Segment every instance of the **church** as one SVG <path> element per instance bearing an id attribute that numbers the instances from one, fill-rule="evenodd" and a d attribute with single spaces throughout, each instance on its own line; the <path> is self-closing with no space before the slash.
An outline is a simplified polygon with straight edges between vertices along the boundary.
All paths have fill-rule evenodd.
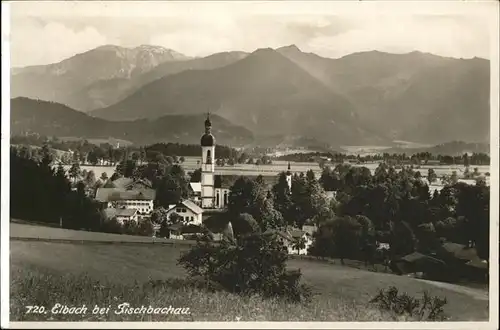
<path id="1" fill-rule="evenodd" d="M 228 205 L 230 189 L 223 186 L 217 187 L 215 177 L 215 163 L 216 159 L 215 150 L 216 140 L 212 132 L 212 125 L 209 114 L 204 124 L 205 128 L 205 131 L 200 140 L 201 148 L 201 182 L 191 182 L 190 187 L 194 202 L 200 206 L 204 210 L 216 210 L 225 209 Z M 290 164 L 288 164 L 288 169 L 286 178 L 289 187 L 291 190 L 292 174 L 290 170 Z"/>
<path id="2" fill-rule="evenodd" d="M 215 187 L 215 162 L 216 158 L 215 151 L 215 145 L 216 141 L 214 136 L 212 133 L 212 123 L 208 114 L 205 123 L 205 131 L 200 140 L 201 146 L 201 182 L 190 183 L 190 187 L 194 196 L 194 201 L 202 207 L 202 209 L 223 209 L 227 207 L 229 196 L 229 188 Z"/>

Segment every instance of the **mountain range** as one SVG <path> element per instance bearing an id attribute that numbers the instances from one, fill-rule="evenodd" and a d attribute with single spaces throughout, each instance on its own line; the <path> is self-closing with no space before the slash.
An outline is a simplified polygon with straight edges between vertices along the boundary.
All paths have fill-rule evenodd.
<path id="1" fill-rule="evenodd" d="M 30 133 L 37 133 L 44 136 L 71 137 L 102 139 L 107 139 L 111 138 L 129 141 L 135 144 L 144 145 L 165 142 L 174 142 L 190 144 L 199 144 L 201 135 L 204 129 L 205 114 L 171 115 L 164 116 L 154 119 L 142 119 L 130 121 L 108 121 L 100 118 L 96 118 L 58 103 L 31 99 L 22 97 L 11 99 L 11 135 L 19 135 Z M 253 134 L 243 127 L 234 125 L 220 116 L 212 115 L 213 130 L 217 143 L 222 145 L 243 146 L 253 142 Z"/>
<path id="2" fill-rule="evenodd" d="M 227 120 L 229 125 L 244 127 L 256 137 L 272 136 L 287 140 L 311 139 L 334 146 L 343 145 L 389 145 L 394 139 L 434 144 L 455 140 L 475 142 L 489 142 L 490 116 L 489 102 L 490 84 L 489 61 L 481 58 L 465 59 L 447 58 L 425 53 L 392 54 L 375 51 L 350 54 L 338 59 L 325 58 L 312 53 L 301 52 L 295 45 L 275 49 L 265 48 L 249 53 L 235 51 L 215 54 L 201 58 L 192 58 L 161 47 L 145 46 L 130 49 L 114 46 L 104 46 L 51 65 L 12 69 L 11 88 L 13 98 L 21 96 L 61 103 L 107 121 L 134 122 L 140 119 L 155 122 L 162 118 L 199 115 L 210 112 Z"/>

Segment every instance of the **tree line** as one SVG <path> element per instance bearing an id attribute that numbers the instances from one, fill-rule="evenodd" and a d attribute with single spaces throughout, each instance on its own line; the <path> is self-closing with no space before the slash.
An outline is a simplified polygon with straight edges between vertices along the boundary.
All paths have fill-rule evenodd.
<path id="1" fill-rule="evenodd" d="M 103 205 L 95 200 L 88 190 L 96 189 L 96 182 L 103 182 L 95 179 L 94 173 L 91 171 L 84 173 L 78 170 L 78 163 L 67 172 L 60 163 L 55 169 L 52 165 L 53 159 L 49 149 L 46 145 L 39 149 L 41 158 L 35 157 L 29 158 L 17 148 L 10 148 L 10 216 L 14 218 L 57 225 L 70 229 L 141 235 L 148 236 L 152 234 L 153 229 L 150 223 L 146 222 L 137 225 L 132 223 L 121 225 L 114 219 L 107 219 L 103 209 Z M 106 181 L 103 177 L 99 179 Z"/>
<path id="2" fill-rule="evenodd" d="M 477 165 L 490 165 L 490 156 L 485 153 L 473 153 L 470 155 L 466 153 L 458 156 L 454 156 L 439 154 L 435 154 L 428 152 L 419 152 L 411 154 L 401 153 L 386 153 L 371 155 L 356 155 L 340 153 L 320 152 L 311 152 L 307 153 L 295 153 L 278 157 L 279 160 L 299 162 L 318 162 L 323 165 L 329 162 L 334 163 L 341 163 L 346 162 L 362 164 L 364 163 L 383 162 L 392 165 L 412 164 L 415 165 L 429 165 L 431 161 L 433 165 L 437 162 L 443 165 L 462 165 L 466 166 Z"/>
<path id="3" fill-rule="evenodd" d="M 281 229 L 288 225 L 300 228 L 309 223 L 318 227 L 310 253 L 316 256 L 363 260 L 367 263 L 382 262 L 386 260 L 395 260 L 413 252 L 432 253 L 447 241 L 457 243 L 476 248 L 479 258 L 488 259 L 489 251 L 489 188 L 482 182 L 472 185 L 450 181 L 441 191 L 430 192 L 429 187 L 413 169 L 405 168 L 399 172 L 386 164 L 381 164 L 373 175 L 368 168 L 341 164 L 333 168 L 325 168 L 320 178 L 316 179 L 313 171 L 293 175 L 291 190 L 287 185 L 285 173 L 281 173 L 272 187 L 266 186 L 262 177 L 251 178 L 239 177 L 231 188 L 228 209 L 224 215 L 232 225 L 236 236 L 249 232 L 264 232 L 270 229 Z M 378 249 L 381 243 L 388 243 L 390 247 L 387 251 Z M 336 190 L 335 199 L 327 196 L 329 190 Z"/>

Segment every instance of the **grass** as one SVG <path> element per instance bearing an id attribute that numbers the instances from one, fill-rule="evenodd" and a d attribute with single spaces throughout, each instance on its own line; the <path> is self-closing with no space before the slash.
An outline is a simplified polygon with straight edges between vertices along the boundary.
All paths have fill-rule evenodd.
<path id="1" fill-rule="evenodd" d="M 59 321 L 380 321 L 397 319 L 386 313 L 369 306 L 363 307 L 341 299 L 321 299 L 311 303 L 302 305 L 287 303 L 280 300 L 264 300 L 258 296 L 242 297 L 224 292 L 210 292 L 202 288 L 186 285 L 186 281 L 170 279 L 162 282 L 131 285 L 116 283 L 97 282 L 88 276 L 56 275 L 46 272 L 22 269 L 17 271 L 12 287 L 11 318 L 20 321 L 50 320 Z M 164 310 L 168 314 L 152 313 L 116 315 L 120 309 L 119 305 L 125 302 L 136 308 L 144 307 L 161 308 L 182 308 L 186 314 L 174 314 Z M 87 313 L 75 314 L 54 314 L 50 312 L 56 303 L 70 307 L 87 306 Z M 27 313 L 26 305 L 46 306 L 47 314 Z M 100 308 L 110 308 L 103 315 L 93 314 L 96 304 Z"/>
<path id="2" fill-rule="evenodd" d="M 260 297 L 245 298 L 222 292 L 207 292 L 202 289 L 182 285 L 179 279 L 187 277 L 185 271 L 175 263 L 180 254 L 188 246 L 126 245 L 76 244 L 29 241 L 11 241 L 11 320 L 41 320 L 52 319 L 67 320 L 69 316 L 25 314 L 25 305 L 41 304 L 48 308 L 57 303 L 79 306 L 83 304 L 105 306 L 128 302 L 133 306 L 148 305 L 155 307 L 190 307 L 192 312 L 189 316 L 183 315 L 133 316 L 127 316 L 127 320 L 142 320 L 231 321 L 279 321 L 393 321 L 392 316 L 368 305 L 368 301 L 376 294 L 379 288 L 395 286 L 402 292 L 420 296 L 423 290 L 428 290 L 432 295 L 445 296 L 449 302 L 444 309 L 452 321 L 480 321 L 488 319 L 488 300 L 476 299 L 470 294 L 405 277 L 371 272 L 307 260 L 289 260 L 289 267 L 302 269 L 304 283 L 311 285 L 316 295 L 312 303 L 304 305 L 289 304 L 276 300 L 263 301 Z M 150 280 L 166 282 L 156 287 L 142 286 Z M 79 319 L 92 320 L 93 315 L 71 316 L 73 320 Z M 105 320 L 124 320 L 123 316 L 111 314 Z"/>

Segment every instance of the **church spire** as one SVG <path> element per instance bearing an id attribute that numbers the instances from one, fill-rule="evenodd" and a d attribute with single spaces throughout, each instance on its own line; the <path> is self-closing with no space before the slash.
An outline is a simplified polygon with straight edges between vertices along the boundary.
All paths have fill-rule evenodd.
<path id="1" fill-rule="evenodd" d="M 211 128 L 212 125 L 210 119 L 210 112 L 207 112 L 207 117 L 205 121 L 205 128 Z"/>

